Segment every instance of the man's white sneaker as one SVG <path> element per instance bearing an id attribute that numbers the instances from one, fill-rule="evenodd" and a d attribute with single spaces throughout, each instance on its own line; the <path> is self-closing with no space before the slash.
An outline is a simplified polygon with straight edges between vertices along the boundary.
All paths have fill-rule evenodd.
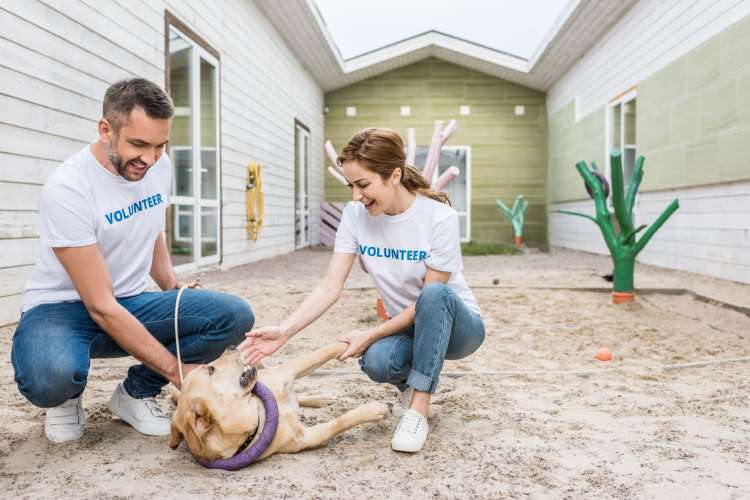
<path id="1" fill-rule="evenodd" d="M 391 445 L 393 450 L 405 452 L 416 452 L 421 450 L 429 431 L 427 419 L 417 411 L 413 409 L 408 409 L 401 418 L 393 437 Z"/>
<path id="2" fill-rule="evenodd" d="M 85 422 L 85 416 L 82 405 L 82 394 L 76 398 L 71 399 L 59 406 L 47 409 L 44 424 L 45 433 L 49 441 L 56 443 L 62 443 L 79 439 L 83 435 Z"/>
<path id="3" fill-rule="evenodd" d="M 126 391 L 123 385 L 119 384 L 117 388 L 108 402 L 107 405 L 111 412 L 129 424 L 138 431 L 144 434 L 158 436 L 170 434 L 170 418 L 164 414 L 156 401 L 153 397 L 140 399 L 131 397 Z"/>

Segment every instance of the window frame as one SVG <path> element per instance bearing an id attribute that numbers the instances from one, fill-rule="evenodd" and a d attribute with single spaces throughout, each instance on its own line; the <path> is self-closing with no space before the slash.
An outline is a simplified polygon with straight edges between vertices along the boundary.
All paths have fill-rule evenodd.
<path id="1" fill-rule="evenodd" d="M 216 264 L 220 265 L 223 259 L 222 163 L 221 146 L 221 57 L 219 52 L 209 44 L 199 35 L 169 11 L 165 9 L 165 89 L 170 93 L 170 31 L 174 30 L 178 35 L 192 46 L 191 77 L 195 84 L 191 90 L 191 97 L 194 116 L 191 121 L 192 137 L 192 165 L 202 165 L 202 151 L 210 149 L 216 151 L 216 199 L 202 199 L 201 174 L 193 171 L 193 196 L 185 196 L 171 195 L 167 224 L 167 240 L 178 236 L 172 222 L 172 211 L 179 205 L 188 205 L 193 207 L 193 261 L 175 266 L 177 273 L 192 271 L 204 266 Z M 214 67 L 215 109 L 216 120 L 214 133 L 216 140 L 214 146 L 203 148 L 201 144 L 200 95 L 201 90 L 200 79 L 200 68 L 201 58 Z M 202 242 L 203 208 L 215 208 L 217 229 L 216 240 L 216 253 L 208 257 L 202 256 Z M 167 153 L 173 158 L 173 147 L 170 142 Z M 173 164 L 173 177 L 175 173 Z"/>
<path id="2" fill-rule="evenodd" d="M 294 215 L 293 233 L 295 250 L 310 247 L 312 243 L 310 236 L 312 232 L 312 216 L 311 218 L 312 207 L 310 202 L 312 187 L 312 164 L 311 160 L 312 142 L 312 135 L 310 129 L 302 122 L 295 118 L 294 123 L 294 142 L 295 146 L 294 167 Z M 301 131 L 300 137 L 307 137 L 307 150 L 305 154 L 306 171 L 298 178 L 298 166 L 300 148 L 304 148 L 304 140 L 297 142 L 298 132 Z M 298 181 L 302 176 L 306 176 L 307 194 L 301 189 L 299 195 L 296 193 Z M 297 228 L 298 204 L 299 202 L 300 220 L 300 242 L 298 245 L 296 228 Z M 305 216 L 308 220 L 307 225 L 307 231 L 305 228 Z M 304 201 L 307 201 L 307 210 L 304 209 Z"/>
<path id="3" fill-rule="evenodd" d="M 620 106 L 620 127 L 619 148 L 622 155 L 624 180 L 626 190 L 629 177 L 625 178 L 624 163 L 626 149 L 633 150 L 634 161 L 637 153 L 637 127 L 634 134 L 636 142 L 632 144 L 626 144 L 625 141 L 626 132 L 625 128 L 626 120 L 624 110 L 624 106 L 637 98 L 637 88 L 633 86 L 629 88 L 609 101 L 606 109 L 605 124 L 605 149 L 604 153 L 605 165 L 605 173 L 607 180 L 611 183 L 611 174 L 612 170 L 611 166 L 610 153 L 614 148 L 614 141 L 613 137 L 615 114 L 615 109 Z M 609 207 L 613 208 L 611 195 L 608 200 Z M 634 205 L 633 214 L 635 219 L 637 201 Z"/>
<path id="4" fill-rule="evenodd" d="M 460 241 L 463 243 L 471 241 L 471 211 L 472 201 L 471 164 L 471 145 L 446 145 L 441 148 L 441 153 L 445 151 L 465 151 L 466 155 L 466 164 L 465 168 L 466 184 L 466 209 L 462 211 L 455 210 L 459 216 L 466 216 L 466 237 L 460 237 Z M 438 178 L 440 174 L 438 165 L 433 174 L 433 179 L 427 179 L 432 186 Z M 421 146 L 427 151 L 429 151 L 429 146 Z"/>

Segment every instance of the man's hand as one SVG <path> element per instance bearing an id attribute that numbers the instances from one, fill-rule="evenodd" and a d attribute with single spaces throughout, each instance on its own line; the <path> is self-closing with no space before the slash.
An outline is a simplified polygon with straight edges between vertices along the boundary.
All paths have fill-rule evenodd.
<path id="1" fill-rule="evenodd" d="M 337 359 L 342 361 L 350 357 L 359 358 L 374 340 L 370 331 L 365 331 L 355 330 L 335 338 L 335 340 L 348 343 L 349 344 L 347 348 Z"/>
<path id="2" fill-rule="evenodd" d="M 256 329 L 245 334 L 246 338 L 239 346 L 243 358 L 248 365 L 254 364 L 277 351 L 287 341 L 289 337 L 288 333 L 280 326 L 270 326 Z"/>

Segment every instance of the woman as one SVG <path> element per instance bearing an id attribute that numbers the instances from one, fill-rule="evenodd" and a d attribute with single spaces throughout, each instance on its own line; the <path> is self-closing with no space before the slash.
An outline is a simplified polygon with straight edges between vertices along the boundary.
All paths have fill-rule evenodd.
<path id="1" fill-rule="evenodd" d="M 414 452 L 421 450 L 428 433 L 427 417 L 431 395 L 435 392 L 444 359 L 460 359 L 474 352 L 484 340 L 485 329 L 476 300 L 461 274 L 462 265 L 457 212 L 450 207 L 446 194 L 433 191 L 417 169 L 405 163 L 403 142 L 397 133 L 386 129 L 369 128 L 356 133 L 338 158 L 354 200 L 346 205 L 337 233 L 334 253 L 323 281 L 297 309 L 279 326 L 260 328 L 248 333 L 247 338 L 240 346 L 248 363 L 254 363 L 278 350 L 288 339 L 318 318 L 338 300 L 357 254 L 361 257 L 379 292 L 390 319 L 370 329 L 350 332 L 336 339 L 348 343 L 348 348 L 339 358 L 359 357 L 362 370 L 374 381 L 395 384 L 402 392 L 411 387 L 413 391 L 409 408 L 403 415 L 392 439 L 392 448 L 397 451 Z"/>

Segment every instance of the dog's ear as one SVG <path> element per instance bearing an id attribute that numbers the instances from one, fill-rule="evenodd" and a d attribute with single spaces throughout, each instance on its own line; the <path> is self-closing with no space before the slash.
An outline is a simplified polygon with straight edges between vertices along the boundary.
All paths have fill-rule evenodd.
<path id="1" fill-rule="evenodd" d="M 191 406 L 193 411 L 194 417 L 193 427 L 197 435 L 201 438 L 211 428 L 212 422 L 212 413 L 210 407 L 206 401 L 202 398 L 198 398 L 193 401 Z"/>
<path id="2" fill-rule="evenodd" d="M 173 450 L 177 448 L 183 439 L 183 434 L 176 424 L 174 420 L 171 422 L 170 433 L 170 440 L 169 445 Z"/>

